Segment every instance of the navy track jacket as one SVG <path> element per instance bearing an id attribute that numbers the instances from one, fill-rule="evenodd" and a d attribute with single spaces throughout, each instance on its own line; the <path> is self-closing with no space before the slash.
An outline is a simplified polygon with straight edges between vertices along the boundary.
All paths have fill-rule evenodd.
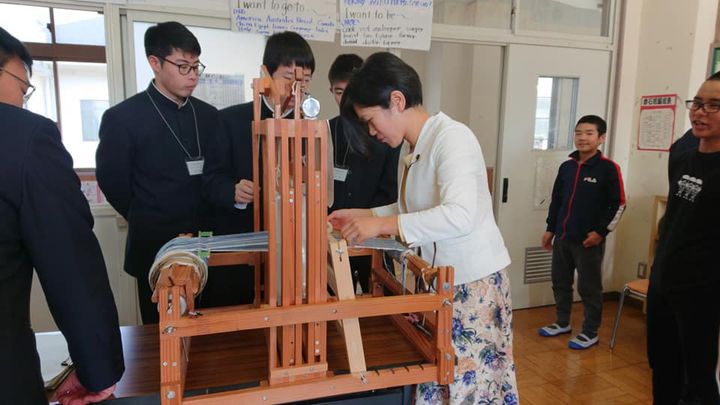
<path id="1" fill-rule="evenodd" d="M 625 208 L 626 203 L 623 183 L 620 168 L 616 163 L 602 156 L 600 151 L 584 163 L 579 163 L 579 152 L 575 151 L 569 155 L 571 159 L 563 163 L 560 167 L 553 187 L 552 198 L 547 219 L 547 231 L 554 233 L 556 238 L 579 242 L 585 240 L 589 232 L 594 231 L 604 237 L 610 232 L 614 230 Z"/>

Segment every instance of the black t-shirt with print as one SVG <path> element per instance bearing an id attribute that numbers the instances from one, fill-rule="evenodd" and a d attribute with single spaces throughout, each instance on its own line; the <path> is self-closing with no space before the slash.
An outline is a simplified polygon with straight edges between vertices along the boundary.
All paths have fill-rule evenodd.
<path id="1" fill-rule="evenodd" d="M 695 288 L 702 287 L 720 283 L 720 261 L 718 257 L 720 250 L 720 152 L 712 153 L 701 153 L 696 150 L 689 150 L 670 163 L 669 170 L 670 186 L 667 209 L 663 222 L 651 277 L 655 286 L 663 293 L 679 293 L 688 292 Z"/>

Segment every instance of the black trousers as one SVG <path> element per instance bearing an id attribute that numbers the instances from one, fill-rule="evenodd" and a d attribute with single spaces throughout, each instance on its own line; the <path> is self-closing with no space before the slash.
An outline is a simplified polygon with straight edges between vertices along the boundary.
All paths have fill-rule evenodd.
<path id="1" fill-rule="evenodd" d="M 655 284 L 651 280 L 647 304 L 647 351 L 652 374 L 654 405 L 698 404 L 707 405 L 720 405 L 720 397 L 718 383 L 718 347 L 720 339 L 720 286 L 716 285 L 680 294 L 664 294 L 658 291 Z"/>
<path id="2" fill-rule="evenodd" d="M 574 274 L 576 269 L 578 276 L 578 292 L 581 297 L 584 307 L 584 320 L 582 332 L 591 336 L 596 335 L 601 323 L 602 309 L 602 263 L 604 252 L 605 242 L 590 248 L 583 247 L 581 242 L 568 241 L 556 238 L 553 245 L 553 250 L 551 274 L 552 285 L 556 306 L 556 323 L 563 325 L 569 324 L 573 297 Z"/>

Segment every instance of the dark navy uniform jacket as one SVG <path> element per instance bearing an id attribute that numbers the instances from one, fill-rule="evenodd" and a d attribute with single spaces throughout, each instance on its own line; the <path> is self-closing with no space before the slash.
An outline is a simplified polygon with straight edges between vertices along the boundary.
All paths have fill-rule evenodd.
<path id="1" fill-rule="evenodd" d="M 54 320 L 65 337 L 80 380 L 91 392 L 107 388 L 119 380 L 124 370 L 123 357 L 117 312 L 109 284 L 105 265 L 98 241 L 92 231 L 93 221 L 88 204 L 80 188 L 80 181 L 73 170 L 72 159 L 63 146 L 56 124 L 41 116 L 7 104 L 0 103 L 0 249 L 0 359 L 0 402 L 11 404 L 47 404 L 29 312 L 33 267 L 37 273 Z"/>
<path id="2" fill-rule="evenodd" d="M 234 208 L 235 184 L 242 179 L 253 180 L 252 163 L 252 137 L 253 103 L 248 102 L 226 108 L 219 112 L 220 119 L 215 138 L 208 146 L 206 169 L 203 175 L 203 191 L 205 196 L 215 209 L 216 221 L 215 231 L 219 234 L 228 234 L 249 232 L 253 231 L 253 204 L 248 204 L 247 208 L 242 210 Z M 263 103 L 261 110 L 261 119 L 272 118 L 272 111 Z"/>
<path id="3" fill-rule="evenodd" d="M 125 271 L 138 278 L 146 276 L 157 252 L 164 243 L 182 233 L 196 233 L 200 230 L 212 229 L 212 218 L 207 205 L 201 198 L 201 175 L 190 176 L 186 163 L 188 153 L 194 157 L 205 154 L 208 141 L 215 133 L 218 114 L 214 107 L 196 98 L 192 97 L 181 107 L 158 91 L 151 82 L 147 90 L 137 94 L 107 110 L 103 116 L 99 132 L 100 141 L 96 155 L 96 174 L 100 187 L 110 203 L 129 223 L 126 247 Z M 152 103 L 149 95 L 155 103 L 183 146 L 182 148 Z M 194 107 L 200 144 L 198 149 L 192 106 Z"/>
<path id="4" fill-rule="evenodd" d="M 345 181 L 334 180 L 334 202 L 330 210 L 349 208 L 371 208 L 390 204 L 397 201 L 397 179 L 399 147 L 393 149 L 373 138 L 368 143 L 369 150 L 367 157 L 353 151 L 348 142 L 340 117 L 336 117 L 330 120 L 330 128 L 333 145 L 334 159 L 335 166 L 349 170 Z"/>
<path id="5" fill-rule="evenodd" d="M 568 156 L 572 157 L 560 166 L 553 188 L 552 198 L 547 219 L 547 231 L 555 233 L 555 237 L 577 242 L 582 242 L 590 231 L 594 231 L 604 237 L 615 228 L 624 210 L 626 202 L 623 183 L 620 168 L 615 162 L 604 157 L 600 151 L 583 163 L 579 163 L 579 152 L 575 151 Z"/>

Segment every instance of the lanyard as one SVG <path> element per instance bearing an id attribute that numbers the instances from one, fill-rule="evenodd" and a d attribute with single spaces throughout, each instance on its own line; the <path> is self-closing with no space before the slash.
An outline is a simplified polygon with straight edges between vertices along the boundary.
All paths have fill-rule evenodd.
<path id="1" fill-rule="evenodd" d="M 338 118 L 334 125 L 333 137 L 334 151 L 334 164 L 338 164 L 337 153 L 338 150 L 337 146 L 338 146 L 337 142 L 338 124 L 341 118 Z M 348 141 L 347 136 L 345 136 L 346 144 L 346 150 L 343 159 L 341 167 L 345 168 L 346 166 L 347 157 L 349 152 L 350 144 Z"/>
<path id="2" fill-rule="evenodd" d="M 147 90 L 146 93 L 150 100 L 153 105 L 167 127 L 177 142 L 186 154 L 188 158 L 192 159 L 193 157 L 188 151 L 182 143 L 177 135 L 159 109 L 152 97 Z M 202 156 L 201 146 L 199 139 L 199 134 L 195 109 L 190 99 L 188 97 L 188 102 L 190 105 L 193 114 L 198 150 L 198 157 Z"/>

